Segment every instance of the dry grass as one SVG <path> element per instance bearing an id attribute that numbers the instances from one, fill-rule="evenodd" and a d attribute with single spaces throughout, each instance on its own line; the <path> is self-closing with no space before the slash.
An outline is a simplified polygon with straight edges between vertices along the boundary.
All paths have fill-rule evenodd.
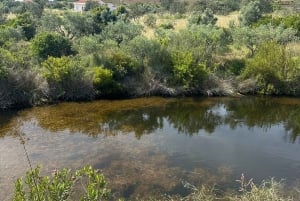
<path id="1" fill-rule="evenodd" d="M 174 15 L 166 14 L 164 15 L 154 15 L 156 18 L 156 26 L 152 28 L 153 27 L 146 26 L 144 22 L 147 15 L 145 15 L 139 18 L 136 22 L 141 24 L 144 28 L 144 30 L 143 35 L 147 37 L 147 38 L 151 38 L 154 37 L 154 33 L 156 28 L 163 24 L 165 24 L 169 23 L 173 24 L 175 32 L 186 28 L 188 23 L 187 18 L 181 18 L 177 19 Z"/>
<path id="2" fill-rule="evenodd" d="M 148 15 L 145 15 L 139 18 L 136 22 L 139 23 L 144 26 L 144 35 L 148 38 L 152 38 L 154 35 L 155 29 L 161 25 L 162 24 L 170 23 L 174 25 L 174 30 L 177 31 L 184 29 L 188 26 L 188 17 L 178 18 L 177 19 L 175 15 L 167 14 L 163 14 L 165 15 L 155 15 L 156 19 L 157 19 L 156 24 L 156 26 L 152 28 L 146 25 L 145 25 L 144 21 L 147 16 Z M 235 22 L 233 23 L 238 24 L 238 17 L 239 13 L 237 12 L 233 12 L 228 15 L 222 16 L 224 15 L 217 15 L 218 20 L 217 22 L 217 26 L 226 28 L 229 27 L 230 22 Z"/>
<path id="3" fill-rule="evenodd" d="M 239 13 L 237 12 L 233 12 L 227 15 L 217 15 L 216 17 L 218 18 L 217 22 L 217 26 L 227 28 L 229 27 L 230 22 L 235 22 L 233 23 L 238 24 L 239 21 L 238 20 Z"/>
<path id="4" fill-rule="evenodd" d="M 300 56 L 300 42 L 295 42 L 291 43 L 288 43 L 287 48 L 289 50 L 290 50 L 293 56 Z"/>
<path id="5" fill-rule="evenodd" d="M 10 20 L 16 18 L 16 14 L 10 13 L 8 14 L 7 15 L 7 19 Z"/>

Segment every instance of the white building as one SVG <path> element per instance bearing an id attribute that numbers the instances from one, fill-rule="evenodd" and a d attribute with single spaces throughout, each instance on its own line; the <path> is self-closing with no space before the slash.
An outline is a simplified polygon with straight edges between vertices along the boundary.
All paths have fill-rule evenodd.
<path id="1" fill-rule="evenodd" d="M 74 11 L 80 12 L 84 11 L 86 4 L 86 2 L 89 0 L 79 0 L 75 2 L 73 2 L 74 7 Z M 111 11 L 116 9 L 116 5 L 115 7 L 112 3 L 106 3 L 101 0 L 97 0 L 95 1 L 99 3 L 99 5 L 107 5 L 108 7 Z"/>
<path id="2" fill-rule="evenodd" d="M 80 0 L 76 2 L 73 2 L 74 8 L 75 11 L 80 12 L 84 11 L 85 6 L 86 4 L 86 0 Z"/>

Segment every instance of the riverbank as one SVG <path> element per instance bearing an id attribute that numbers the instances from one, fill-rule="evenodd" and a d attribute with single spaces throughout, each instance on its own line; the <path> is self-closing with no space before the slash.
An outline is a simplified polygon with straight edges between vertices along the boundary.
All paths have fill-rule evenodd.
<path id="1" fill-rule="evenodd" d="M 205 80 L 200 87 L 194 88 L 172 87 L 154 80 L 151 80 L 150 82 L 138 85 L 128 84 L 128 87 L 121 89 L 124 91 L 117 91 L 106 94 L 99 94 L 95 89 L 90 89 L 81 95 L 80 92 L 84 90 L 84 89 L 77 91 L 74 89 L 70 89 L 70 91 L 63 91 L 62 94 L 73 94 L 66 98 L 59 98 L 54 96 L 53 93 L 59 93 L 57 92 L 51 92 L 47 84 L 39 85 L 39 88 L 29 92 L 28 89 L 21 88 L 14 91 L 8 87 L 2 86 L 5 90 L 1 93 L 0 102 L 0 110 L 15 109 L 20 109 L 37 106 L 56 104 L 62 102 L 84 102 L 96 100 L 113 100 L 128 99 L 154 96 L 163 97 L 232 97 L 255 96 L 259 95 L 268 96 L 279 96 L 300 97 L 300 85 L 298 88 L 297 84 L 285 91 L 275 91 L 268 93 L 263 92 L 259 85 L 258 81 L 254 79 L 238 80 L 233 78 L 229 79 L 221 79 L 215 76 L 211 76 Z M 293 83 L 285 83 L 285 86 L 281 85 L 283 88 L 287 88 Z"/>

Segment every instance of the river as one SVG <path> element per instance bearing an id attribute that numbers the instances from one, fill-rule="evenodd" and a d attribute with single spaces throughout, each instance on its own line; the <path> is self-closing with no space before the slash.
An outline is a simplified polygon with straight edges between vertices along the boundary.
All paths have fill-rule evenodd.
<path id="1" fill-rule="evenodd" d="M 286 185 L 294 185 L 300 178 L 300 99 L 294 98 L 264 98 L 258 97 L 224 98 L 159 98 L 154 97 L 127 100 L 101 101 L 82 103 L 64 103 L 15 111 L 0 112 L 0 200 L 11 200 L 13 191 L 13 182 L 25 173 L 29 168 L 22 143 L 23 139 L 31 162 L 33 166 L 42 165 L 43 174 L 50 174 L 54 169 L 66 167 L 74 169 L 87 165 L 100 169 L 105 176 L 109 186 L 112 190 L 112 199 L 120 198 L 147 197 L 151 195 L 171 195 L 178 194 L 183 196 L 189 193 L 189 189 L 184 187 L 185 182 L 197 186 L 204 184 L 213 185 L 222 193 L 228 190 L 238 190 L 239 183 L 235 182 L 243 172 L 248 179 L 253 178 L 255 183 L 259 183 L 264 179 L 272 177 L 276 179 L 285 179 Z"/>

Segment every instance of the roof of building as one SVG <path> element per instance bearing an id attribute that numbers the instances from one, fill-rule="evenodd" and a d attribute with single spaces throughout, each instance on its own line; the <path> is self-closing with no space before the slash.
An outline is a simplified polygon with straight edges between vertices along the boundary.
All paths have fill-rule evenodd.
<path id="1" fill-rule="evenodd" d="M 105 3 L 101 0 L 79 0 L 72 3 L 86 3 L 88 1 L 93 1 L 101 3 L 99 4 Z"/>

